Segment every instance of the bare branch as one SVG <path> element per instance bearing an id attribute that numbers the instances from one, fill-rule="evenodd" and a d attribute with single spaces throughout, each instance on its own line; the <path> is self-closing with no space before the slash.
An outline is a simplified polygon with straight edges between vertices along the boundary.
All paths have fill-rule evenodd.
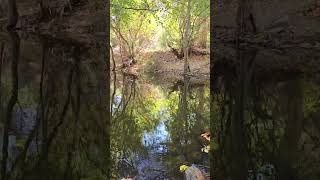
<path id="1" fill-rule="evenodd" d="M 158 9 L 143 8 L 131 7 L 126 7 L 119 5 L 115 4 L 111 4 L 111 6 L 118 7 L 124 9 L 132 10 L 139 11 L 149 11 L 154 12 L 160 10 Z"/>

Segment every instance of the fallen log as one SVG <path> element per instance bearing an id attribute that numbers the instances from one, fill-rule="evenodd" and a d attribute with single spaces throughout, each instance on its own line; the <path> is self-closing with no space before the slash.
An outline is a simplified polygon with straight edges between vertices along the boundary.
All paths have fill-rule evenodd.
<path id="1" fill-rule="evenodd" d="M 188 55 L 191 56 L 189 55 L 193 55 L 202 56 L 207 55 L 210 53 L 207 50 L 195 47 L 191 47 L 190 49 L 189 47 Z M 175 48 L 174 48 L 168 44 L 169 49 L 170 48 L 172 53 L 179 59 L 183 59 L 184 57 L 184 53 Z"/>
<path id="2" fill-rule="evenodd" d="M 182 52 L 179 52 L 179 51 L 168 44 L 168 46 L 171 50 L 174 55 L 179 59 L 182 59 L 184 56 Z"/>
<path id="3" fill-rule="evenodd" d="M 193 47 L 192 49 L 191 47 L 191 52 L 190 50 L 191 54 L 201 56 L 208 55 L 209 53 L 207 50 L 199 48 Z"/>

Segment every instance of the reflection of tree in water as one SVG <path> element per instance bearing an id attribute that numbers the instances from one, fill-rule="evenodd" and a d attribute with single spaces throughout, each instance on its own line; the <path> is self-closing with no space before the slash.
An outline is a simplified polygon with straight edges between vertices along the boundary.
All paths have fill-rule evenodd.
<path id="1" fill-rule="evenodd" d="M 113 83 L 111 99 L 112 103 L 112 119 L 111 142 L 112 147 L 111 151 L 113 160 L 115 165 L 112 171 L 114 176 L 125 177 L 137 173 L 135 170 L 137 166 L 136 162 L 143 159 L 147 155 L 147 151 L 142 141 L 144 132 L 148 132 L 153 131 L 159 122 L 159 106 L 157 103 L 155 98 L 156 94 L 152 94 L 150 87 L 137 83 L 138 80 L 134 77 L 124 75 L 120 75 L 115 72 L 113 75 Z"/>
<path id="2" fill-rule="evenodd" d="M 23 71 L 19 72 L 19 77 L 13 72 L 17 72 L 19 68 L 26 66 L 28 62 L 22 61 L 11 61 L 16 63 L 12 71 L 15 78 L 11 80 L 14 88 L 9 90 L 11 82 L 7 83 L 11 78 L 7 77 L 7 73 L 1 71 L 2 80 L 1 87 L 1 93 L 7 93 L 12 94 L 11 100 L 5 99 L 8 104 L 1 104 L 1 110 L 10 108 L 11 110 L 5 123 L 2 162 L 2 175 L 3 179 L 43 179 L 49 176 L 52 179 L 77 179 L 90 176 L 102 179 L 107 176 L 107 171 L 108 165 L 107 161 L 108 153 L 106 135 L 107 123 L 104 119 L 106 112 L 103 102 L 98 100 L 102 98 L 101 89 L 96 82 L 102 83 L 102 71 L 95 66 L 98 62 L 91 63 L 91 59 L 88 58 L 89 50 L 80 45 L 59 43 L 49 39 L 41 38 L 41 53 L 40 62 L 34 62 L 33 69 L 27 72 Z M 6 153 L 12 154 L 13 153 L 8 147 L 8 132 L 17 139 L 14 146 L 19 150 L 15 157 L 8 162 Z M 19 54 L 19 48 L 7 48 L 17 52 L 14 53 L 18 58 Z M 2 71 L 6 65 L 6 56 L 3 56 Z M 18 84 L 18 78 L 27 83 L 25 84 Z M 20 43 L 11 39 L 8 43 Z M 35 77 L 30 80 L 25 80 L 26 77 Z M 6 170 L 7 165 L 12 168 Z M 14 104 L 12 99 L 16 99 Z M 40 72 L 36 70 L 40 68 Z"/>
<path id="3" fill-rule="evenodd" d="M 166 144 L 168 149 L 168 154 L 164 157 L 170 177 L 177 177 L 178 168 L 183 164 L 197 164 L 207 166 L 209 162 L 208 159 L 207 154 L 201 152 L 202 144 L 200 137 L 200 134 L 209 129 L 209 93 L 206 85 L 200 84 L 190 84 L 190 77 L 185 76 L 183 81 L 179 83 L 179 84 L 175 91 L 169 94 L 169 99 L 170 119 L 166 123 L 170 139 Z M 181 179 L 182 174 L 180 174 Z"/>
<path id="4" fill-rule="evenodd" d="M 167 177 L 181 177 L 182 173 L 179 174 L 179 166 L 184 163 L 190 164 L 195 163 L 204 165 L 204 159 L 207 159 L 206 154 L 201 152 L 202 145 L 201 143 L 200 134 L 209 128 L 209 92 L 207 87 L 202 84 L 190 84 L 187 76 L 183 82 L 178 83 L 170 93 L 167 87 L 159 87 L 153 85 L 142 77 L 138 79 L 134 77 L 117 74 L 112 74 L 113 81 L 111 90 L 112 111 L 113 115 L 112 122 L 112 134 L 111 138 L 112 156 L 115 166 L 113 170 L 114 176 L 122 178 L 125 177 L 132 177 L 140 172 L 145 166 L 140 164 L 143 160 L 143 163 L 150 163 L 145 173 L 151 172 L 150 177 L 156 178 Z M 169 138 L 160 140 L 154 138 L 159 138 L 157 133 L 157 127 L 161 126 L 163 120 Z M 165 167 L 155 167 L 153 154 L 156 154 L 156 160 Z M 160 145 L 163 149 L 158 152 L 149 149 L 158 148 Z M 146 131 L 149 137 L 145 139 Z M 187 85 L 186 87 L 184 81 Z"/>
<path id="5" fill-rule="evenodd" d="M 1 170 L 1 179 L 6 180 L 7 178 L 8 160 L 9 152 L 8 154 L 9 140 L 9 131 L 11 130 L 10 126 L 12 119 L 13 109 L 18 99 L 18 67 L 19 55 L 20 41 L 18 36 L 17 33 L 9 31 L 9 35 L 10 39 L 9 50 L 10 48 L 9 55 L 10 59 L 12 63 L 11 65 L 12 77 L 11 75 L 12 81 L 12 93 L 8 102 L 7 107 L 5 112 L 4 127 L 2 146 L 2 151 Z"/>
<path id="6" fill-rule="evenodd" d="M 315 154 L 308 157 L 308 154 L 314 151 L 310 149 L 306 150 L 301 150 L 301 148 L 316 145 L 314 139 L 308 137 L 307 133 L 303 131 L 304 123 L 308 118 L 304 112 L 310 111 L 306 102 L 309 97 L 305 97 L 304 92 L 308 88 L 303 85 L 301 77 L 295 74 L 288 76 L 291 79 L 273 80 L 270 82 L 260 82 L 258 74 L 254 69 L 255 51 L 247 50 L 238 50 L 238 63 L 236 66 L 225 64 L 221 64 L 222 60 L 215 64 L 214 72 L 214 81 L 215 87 L 213 93 L 212 110 L 211 112 L 212 122 L 213 141 L 217 142 L 218 146 L 212 153 L 213 159 L 211 167 L 213 167 L 211 174 L 218 179 L 246 179 L 250 176 L 268 176 L 268 170 L 266 170 L 269 164 L 269 170 L 273 171 L 269 177 L 273 176 L 278 179 L 300 179 L 304 177 L 314 178 L 319 169 L 319 165 L 316 166 L 308 164 L 317 161 L 313 159 Z M 315 168 L 306 174 L 305 173 L 305 168 Z M 306 163 L 301 164 L 303 157 L 309 160 L 304 159 Z M 315 137 L 315 139 L 319 139 L 319 131 Z M 309 146 L 303 145 L 302 140 Z M 318 105 L 314 108 L 320 109 Z M 307 96 L 311 96 L 310 92 Z"/>

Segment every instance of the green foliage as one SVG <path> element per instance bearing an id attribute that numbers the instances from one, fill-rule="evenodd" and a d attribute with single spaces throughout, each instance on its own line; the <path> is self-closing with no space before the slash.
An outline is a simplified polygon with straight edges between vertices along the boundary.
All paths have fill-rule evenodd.
<path id="1" fill-rule="evenodd" d="M 305 115 L 307 119 L 311 118 L 312 114 L 316 112 L 317 112 L 320 107 L 320 102 L 318 98 L 320 94 L 318 93 L 319 91 L 319 86 L 315 86 L 315 85 L 308 82 L 305 82 L 304 85 L 305 89 L 304 93 L 305 99 L 304 107 Z"/>
<path id="2" fill-rule="evenodd" d="M 115 87 L 112 87 L 112 91 L 115 89 L 113 108 L 113 114 L 111 132 L 111 151 L 113 164 L 112 171 L 112 178 L 126 177 L 124 176 L 129 173 L 133 174 L 136 173 L 134 168 L 129 165 L 128 162 L 133 162 L 136 155 L 143 157 L 147 154 L 147 150 L 142 141 L 145 133 L 154 131 L 159 123 L 160 118 L 164 117 L 160 114 L 165 103 L 161 92 L 155 87 L 144 84 L 140 84 L 139 81 L 134 80 L 130 82 L 130 78 L 123 81 L 127 84 L 122 85 L 118 80 Z"/>
<path id="3" fill-rule="evenodd" d="M 26 107 L 30 107 L 35 108 L 36 105 L 39 100 L 37 93 L 39 92 L 39 89 L 37 88 L 33 88 L 36 86 L 27 86 L 25 87 L 24 87 L 19 90 L 19 94 L 24 94 L 24 96 L 18 96 L 19 100 L 18 100 L 21 106 Z"/>
<path id="4" fill-rule="evenodd" d="M 163 163 L 170 169 L 168 173 L 172 173 L 173 177 L 177 177 L 178 166 L 185 162 L 185 158 L 189 159 L 188 163 L 200 162 L 205 154 L 201 152 L 200 134 L 209 129 L 209 87 L 189 88 L 187 97 L 188 103 L 187 109 L 188 119 L 183 119 L 181 99 L 183 94 L 181 91 L 175 91 L 168 95 L 168 89 L 161 88 L 152 84 L 144 83 L 147 81 L 143 77 L 138 80 L 129 81 L 125 80 L 121 82 L 122 78 L 117 77 L 116 89 L 114 98 L 111 143 L 111 148 L 113 164 L 112 177 L 117 178 L 127 177 L 128 174 L 133 175 L 136 173 L 135 168 L 127 164 L 129 163 L 124 163 L 124 159 L 131 163 L 136 161 L 136 157 L 143 158 L 149 152 L 147 148 L 143 143 L 144 135 L 149 134 L 156 133 L 157 126 L 163 121 L 169 138 L 162 143 L 168 148 L 168 153 L 163 154 Z M 122 105 L 129 100 L 126 108 Z M 186 140 L 190 143 L 185 144 Z M 188 125 L 186 126 L 186 120 Z M 129 99 L 131 93 L 131 98 Z"/>
<path id="5" fill-rule="evenodd" d="M 179 165 L 187 163 L 189 164 L 196 163 L 203 163 L 203 158 L 208 155 L 200 151 L 203 146 L 200 142 L 200 134 L 204 132 L 209 130 L 210 113 L 209 98 L 209 88 L 205 87 L 201 87 L 197 88 L 190 88 L 187 92 L 187 96 L 184 96 L 183 91 L 177 91 L 169 95 L 167 106 L 168 104 L 169 113 L 171 118 L 165 123 L 169 133 L 170 139 L 166 144 L 168 148 L 169 153 L 165 158 L 166 164 L 170 167 L 179 167 Z M 183 97 L 187 97 L 187 106 L 183 106 Z M 185 116 L 188 119 L 184 119 Z M 175 171 L 169 173 L 175 173 Z"/>
<path id="6" fill-rule="evenodd" d="M 154 42 L 163 47 L 167 47 L 168 44 L 173 47 L 181 50 L 183 45 L 184 35 L 186 25 L 187 0 L 182 1 L 178 0 L 171 1 L 165 0 L 156 1 L 146 0 L 135 0 L 131 1 L 121 0 L 113 0 L 111 4 L 111 24 L 112 30 L 111 37 L 113 45 L 121 45 L 125 52 L 129 55 L 135 55 L 140 52 L 141 49 L 152 46 Z M 210 1 L 206 0 L 192 0 L 191 8 L 190 31 L 189 37 L 192 46 L 197 43 L 204 44 L 208 43 L 209 23 L 209 11 Z"/>
<path id="7" fill-rule="evenodd" d="M 164 26 L 165 31 L 163 35 L 163 43 L 170 44 L 170 46 L 174 47 L 181 50 L 183 46 L 184 33 L 186 28 L 187 0 L 180 1 L 161 1 L 166 10 L 159 15 L 163 16 L 161 24 Z M 195 43 L 197 36 L 200 32 L 200 29 L 206 26 L 209 18 L 210 8 L 210 1 L 204 0 L 191 0 L 191 17 L 190 22 L 191 20 L 190 29 L 191 27 L 190 33 L 188 38 L 191 45 Z M 207 35 L 209 32 L 208 28 L 203 35 Z"/>
<path id="8" fill-rule="evenodd" d="M 154 36 L 156 27 L 156 23 L 153 14 L 146 10 L 140 10 L 130 9 L 128 8 L 145 9 L 153 9 L 154 5 L 148 1 L 136 0 L 129 1 L 125 0 L 113 0 L 111 7 L 111 26 L 112 32 L 111 37 L 113 40 L 112 44 L 122 44 L 124 49 L 131 55 L 133 56 L 140 51 L 139 47 L 141 47 Z"/>

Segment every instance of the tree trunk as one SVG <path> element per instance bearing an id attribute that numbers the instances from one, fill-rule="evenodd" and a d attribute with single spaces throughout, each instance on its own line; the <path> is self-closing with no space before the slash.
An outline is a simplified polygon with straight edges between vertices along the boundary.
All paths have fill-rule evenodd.
<path id="1" fill-rule="evenodd" d="M 238 31 L 239 35 L 241 36 L 247 33 L 256 33 L 256 27 L 254 18 L 252 10 L 252 0 L 239 0 L 238 10 L 237 15 L 237 19 L 236 19 Z"/>
<path id="2" fill-rule="evenodd" d="M 182 101 L 181 99 L 182 106 L 181 104 L 182 110 L 182 119 L 184 120 L 185 126 L 184 124 L 185 132 L 185 140 L 184 138 L 185 144 L 184 152 L 185 160 L 188 161 L 189 159 L 189 155 L 188 150 L 189 150 L 188 146 L 189 134 L 189 127 L 188 110 L 188 100 L 187 100 L 189 85 L 189 77 L 185 76 L 184 77 L 184 83 L 182 95 Z"/>
<path id="3" fill-rule="evenodd" d="M 17 23 L 19 14 L 18 13 L 16 5 L 16 0 L 8 0 L 8 18 L 7 29 L 11 29 L 15 28 L 15 27 Z"/>
<path id="4" fill-rule="evenodd" d="M 110 46 L 111 53 L 113 65 L 112 71 L 115 71 L 116 69 L 116 65 L 114 55 L 113 49 L 111 45 Z"/>
<path id="5" fill-rule="evenodd" d="M 188 0 L 187 18 L 187 19 L 184 37 L 184 71 L 185 73 L 190 72 L 190 69 L 188 61 L 188 56 L 189 42 L 189 38 L 190 22 L 190 18 L 191 4 L 191 0 Z"/>
<path id="6" fill-rule="evenodd" d="M 12 79 L 12 91 L 10 99 L 7 105 L 6 113 L 6 117 L 4 125 L 3 141 L 2 150 L 1 171 L 1 179 L 4 180 L 8 179 L 7 175 L 7 171 L 9 154 L 9 137 L 10 127 L 13 116 L 13 111 L 18 99 L 18 67 L 20 51 L 20 41 L 19 37 L 17 33 L 12 31 L 9 31 L 10 39 L 10 43 L 9 47 L 10 53 L 10 59 L 12 63 L 11 67 Z"/>
<path id="7" fill-rule="evenodd" d="M 42 41 L 42 57 L 41 74 L 40 93 L 39 91 L 40 97 L 40 117 L 42 125 L 42 149 L 45 149 L 47 145 L 48 133 L 48 120 L 46 117 L 45 111 L 46 109 L 46 98 L 44 95 L 44 83 L 46 71 L 46 59 L 48 50 L 47 43 L 47 42 L 44 38 Z M 48 156 L 46 153 L 46 155 L 43 159 L 43 167 L 46 167 L 48 163 Z M 47 173 L 47 169 L 45 168 L 42 169 L 42 174 L 46 174 Z"/>
<path id="8" fill-rule="evenodd" d="M 303 111 L 303 92 L 300 78 L 296 78 L 285 83 L 283 88 L 281 90 L 282 95 L 281 102 L 281 112 L 285 115 L 284 117 L 286 124 L 284 135 L 280 141 L 279 152 L 277 160 L 277 169 L 279 170 L 278 177 L 280 179 L 288 179 L 293 180 L 298 179 L 298 175 L 295 171 L 295 164 L 298 160 L 297 152 L 298 154 L 298 146 L 299 140 L 301 136 L 302 131 Z"/>
<path id="9" fill-rule="evenodd" d="M 200 44 L 199 42 L 200 47 L 206 49 L 207 47 L 207 33 L 205 32 L 208 32 L 208 23 L 207 19 L 205 19 L 203 24 L 201 26 L 199 34 L 200 32 Z"/>
<path id="10" fill-rule="evenodd" d="M 238 60 L 240 61 L 237 76 L 235 83 L 234 89 L 231 89 L 230 96 L 230 107 L 229 111 L 230 121 L 226 125 L 228 129 L 228 132 L 226 132 L 227 138 L 226 148 L 227 150 L 228 162 L 230 166 L 228 174 L 230 174 L 230 179 L 235 180 L 246 180 L 248 176 L 248 156 L 249 156 L 247 147 L 248 141 L 245 123 L 247 117 L 246 112 L 248 99 L 248 95 L 251 85 L 252 75 L 252 71 L 254 67 L 254 62 L 256 55 L 256 50 L 247 50 L 243 51 L 238 49 L 237 52 Z"/>
<path id="11" fill-rule="evenodd" d="M 51 15 L 50 6 L 49 2 L 51 1 L 48 0 L 40 0 L 41 16 L 41 20 L 47 20 Z"/>

